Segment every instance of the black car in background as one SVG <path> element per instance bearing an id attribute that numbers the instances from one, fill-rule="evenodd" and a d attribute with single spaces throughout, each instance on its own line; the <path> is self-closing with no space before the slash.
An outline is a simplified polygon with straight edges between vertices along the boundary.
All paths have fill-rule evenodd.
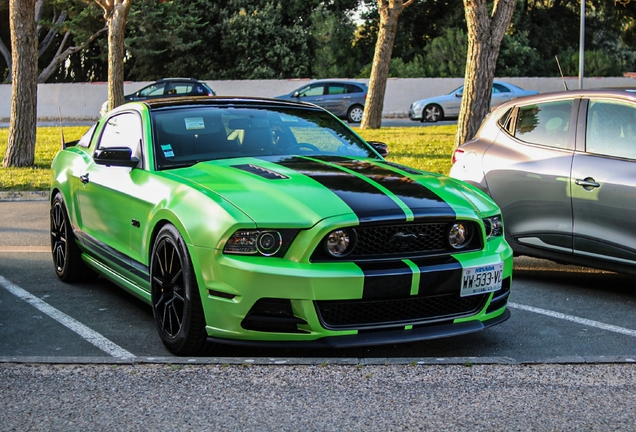
<path id="1" fill-rule="evenodd" d="M 196 96 L 214 96 L 215 92 L 206 84 L 194 78 L 162 78 L 132 94 L 124 95 L 124 102 L 138 101 L 163 97 Z M 107 113 L 108 106 L 108 101 L 105 101 L 100 110 L 100 117 Z"/>

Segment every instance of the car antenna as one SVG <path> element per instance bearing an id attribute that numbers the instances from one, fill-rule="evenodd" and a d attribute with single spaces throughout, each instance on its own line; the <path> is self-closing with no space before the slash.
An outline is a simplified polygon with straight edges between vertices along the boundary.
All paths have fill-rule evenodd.
<path id="1" fill-rule="evenodd" d="M 64 133 L 63 129 L 61 111 L 61 107 L 58 106 L 59 119 L 60 123 L 61 137 L 61 143 L 62 149 L 65 149 L 66 146 L 65 141 Z"/>
<path id="2" fill-rule="evenodd" d="M 566 83 L 562 70 L 560 63 L 558 59 L 558 56 L 555 55 L 555 57 L 560 74 L 563 81 L 563 84 L 566 91 L 568 91 L 569 90 Z"/>

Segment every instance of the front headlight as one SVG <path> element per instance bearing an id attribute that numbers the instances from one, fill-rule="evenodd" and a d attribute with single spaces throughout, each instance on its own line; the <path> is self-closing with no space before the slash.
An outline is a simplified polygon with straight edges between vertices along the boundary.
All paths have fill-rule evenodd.
<path id="1" fill-rule="evenodd" d="M 501 215 L 491 216 L 493 217 L 484 218 L 483 220 L 486 231 L 487 241 L 497 237 L 501 237 L 503 234 L 503 224 L 502 220 Z"/>
<path id="2" fill-rule="evenodd" d="M 224 253 L 233 254 L 245 254 L 252 255 L 259 254 L 263 256 L 272 256 L 279 252 L 283 243 L 281 233 L 275 230 L 239 230 L 232 235 L 224 247 Z"/>

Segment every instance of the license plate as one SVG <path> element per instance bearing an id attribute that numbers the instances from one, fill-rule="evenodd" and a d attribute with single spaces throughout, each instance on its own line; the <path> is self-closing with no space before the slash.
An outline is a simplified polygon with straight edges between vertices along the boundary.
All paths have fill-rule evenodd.
<path id="1" fill-rule="evenodd" d="M 463 268 L 462 278 L 461 297 L 470 296 L 495 291 L 500 289 L 502 285 L 503 262 L 494 264 L 476 267 Z"/>

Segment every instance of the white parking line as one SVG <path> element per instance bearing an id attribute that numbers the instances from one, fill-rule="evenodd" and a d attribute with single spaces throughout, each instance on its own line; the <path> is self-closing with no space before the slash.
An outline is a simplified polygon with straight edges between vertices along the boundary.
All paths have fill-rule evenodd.
<path id="1" fill-rule="evenodd" d="M 557 312 L 525 305 L 514 303 L 508 303 L 508 307 L 523 310 L 548 316 L 573 322 L 580 324 L 605 330 L 630 336 L 636 337 L 636 330 L 633 330 L 596 321 L 565 314 Z"/>
<path id="2" fill-rule="evenodd" d="M 5 279 L 4 277 L 0 276 L 0 285 L 17 297 L 27 302 L 39 310 L 60 323 L 77 334 L 88 342 L 110 355 L 114 357 L 125 358 L 131 358 L 136 356 L 120 347 L 93 330 L 69 316 L 51 306 L 45 302 L 35 297 L 27 291 Z"/>

